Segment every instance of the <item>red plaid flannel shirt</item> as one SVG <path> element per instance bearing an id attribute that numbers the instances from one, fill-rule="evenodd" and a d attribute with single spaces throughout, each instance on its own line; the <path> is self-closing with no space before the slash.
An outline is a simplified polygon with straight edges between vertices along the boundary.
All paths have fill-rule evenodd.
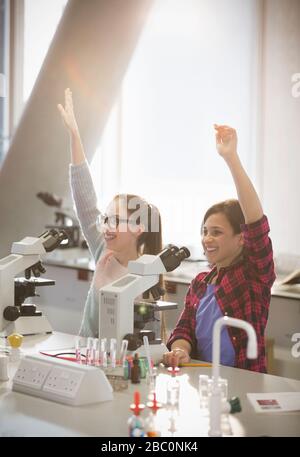
<path id="1" fill-rule="evenodd" d="M 216 283 L 216 299 L 223 314 L 232 317 L 244 320 L 252 324 L 256 332 L 258 345 L 258 359 L 247 359 L 246 353 L 247 343 L 247 336 L 246 331 L 232 327 L 227 327 L 235 352 L 235 367 L 262 372 L 266 372 L 266 363 L 264 334 L 267 322 L 271 293 L 271 288 L 275 279 L 272 244 L 268 234 L 270 229 L 266 215 L 254 223 L 241 225 L 244 238 L 244 247 L 242 257 L 234 264 L 220 269 Z M 176 339 L 185 339 L 192 345 L 191 358 L 197 358 L 197 343 L 195 335 L 196 319 L 196 313 L 201 298 L 205 294 L 207 284 L 216 271 L 216 266 L 209 272 L 201 272 L 191 283 L 185 299 L 185 307 L 176 325 L 169 338 L 167 345 L 169 350 Z"/>

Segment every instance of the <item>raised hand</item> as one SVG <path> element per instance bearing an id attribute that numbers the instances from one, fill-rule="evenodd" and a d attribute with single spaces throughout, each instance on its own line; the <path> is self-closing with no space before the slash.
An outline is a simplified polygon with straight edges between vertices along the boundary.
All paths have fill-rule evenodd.
<path id="1" fill-rule="evenodd" d="M 86 160 L 84 151 L 83 146 L 81 140 L 79 131 L 74 112 L 73 106 L 72 93 L 68 87 L 65 91 L 65 108 L 60 104 L 57 105 L 58 109 L 60 112 L 64 123 L 70 135 L 71 155 L 71 160 L 74 165 L 78 165 L 82 163 Z"/>
<path id="2" fill-rule="evenodd" d="M 230 158 L 237 155 L 237 135 L 235 129 L 228 126 L 213 124 L 216 131 L 216 147 L 219 154 L 225 159 Z"/>
<path id="3" fill-rule="evenodd" d="M 65 107 L 64 107 L 60 104 L 57 105 L 58 109 L 60 112 L 64 123 L 70 134 L 74 135 L 79 133 L 77 122 L 75 117 L 73 105 L 72 94 L 71 90 L 68 87 L 65 91 Z"/>
<path id="4" fill-rule="evenodd" d="M 237 152 L 237 135 L 235 130 L 228 126 L 215 124 L 214 127 L 216 131 L 216 146 L 219 154 L 223 157 L 231 172 L 236 188 L 240 204 L 247 224 L 257 221 L 263 216 L 263 210 L 259 198 L 253 185 L 242 165 Z"/>

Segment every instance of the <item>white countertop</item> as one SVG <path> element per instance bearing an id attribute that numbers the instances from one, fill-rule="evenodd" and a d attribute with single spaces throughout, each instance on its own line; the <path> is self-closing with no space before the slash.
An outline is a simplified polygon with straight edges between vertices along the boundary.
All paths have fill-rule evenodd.
<path id="1" fill-rule="evenodd" d="M 131 414 L 129 406 L 133 399 L 133 394 L 137 387 L 129 383 L 128 389 L 121 392 L 115 392 L 113 401 L 77 407 L 69 406 L 11 391 L 12 378 L 17 368 L 17 364 L 10 364 L 9 368 L 10 380 L 0 383 L 0 436 L 101 436 L 105 437 L 126 436 L 128 432 L 127 421 Z M 300 412 L 259 414 L 254 411 L 245 394 L 251 392 L 300 392 L 300 381 L 227 367 L 220 367 L 220 375 L 228 380 L 229 396 L 239 396 L 242 404 L 242 412 L 224 419 L 226 434 L 237 436 L 300 436 Z M 177 424 L 177 431 L 174 436 L 207 436 L 208 424 L 208 417 L 204 415 L 199 408 L 198 397 L 198 374 L 211 374 L 211 368 L 182 368 L 179 376 L 181 387 L 180 414 Z M 60 333 L 49 335 L 28 336 L 24 338 L 23 351 L 27 353 L 33 353 L 40 350 L 65 349 L 72 347 L 74 342 L 74 336 Z M 160 367 L 157 385 L 157 396 L 163 401 L 165 397 L 165 388 L 169 375 L 164 367 Z M 169 430 L 169 415 L 164 407 L 159 413 L 161 424 L 162 436 L 172 436 Z M 138 386 L 142 402 L 146 403 L 148 388 L 143 378 Z M 142 417 L 146 417 L 148 411 L 144 411 Z"/>

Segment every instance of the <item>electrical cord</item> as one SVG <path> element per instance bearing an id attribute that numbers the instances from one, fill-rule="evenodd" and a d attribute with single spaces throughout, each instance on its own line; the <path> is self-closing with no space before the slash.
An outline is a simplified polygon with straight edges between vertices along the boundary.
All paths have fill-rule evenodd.
<path id="1" fill-rule="evenodd" d="M 76 354 L 72 352 L 66 352 L 54 354 L 51 354 L 40 351 L 40 354 L 45 355 L 51 357 L 57 358 L 65 360 L 75 361 L 76 360 L 74 356 L 74 358 L 67 357 L 63 357 L 61 356 L 71 355 L 76 356 Z M 86 358 L 86 356 L 85 354 L 81 354 L 81 357 Z"/>

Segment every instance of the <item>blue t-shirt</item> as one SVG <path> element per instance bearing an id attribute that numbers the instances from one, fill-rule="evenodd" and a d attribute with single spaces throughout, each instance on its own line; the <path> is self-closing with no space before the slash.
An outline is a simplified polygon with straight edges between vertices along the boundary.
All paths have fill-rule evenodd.
<path id="1" fill-rule="evenodd" d="M 223 317 L 221 310 L 216 300 L 215 293 L 215 285 L 211 284 L 208 284 L 205 294 L 201 299 L 196 314 L 196 335 L 198 355 L 201 360 L 205 361 L 212 362 L 213 334 L 213 327 L 215 322 L 218 318 Z M 221 338 L 220 361 L 221 365 L 234 366 L 235 358 L 235 351 L 228 333 L 227 326 L 224 326 L 221 331 Z"/>

